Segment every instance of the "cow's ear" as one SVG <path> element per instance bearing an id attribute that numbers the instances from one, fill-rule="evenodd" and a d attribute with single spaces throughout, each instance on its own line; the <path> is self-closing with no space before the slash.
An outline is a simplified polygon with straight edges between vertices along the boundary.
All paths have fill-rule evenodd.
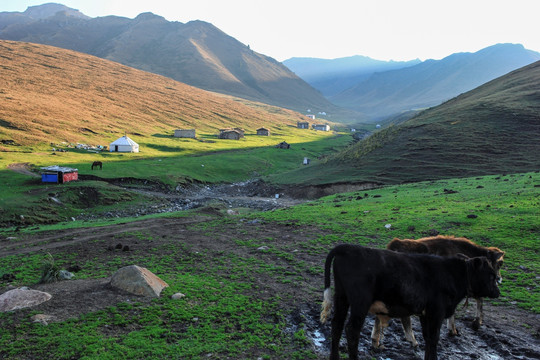
<path id="1" fill-rule="evenodd" d="M 456 254 L 456 258 L 457 257 L 464 260 L 468 260 L 470 258 L 465 255 L 461 253 L 457 253 L 459 254 Z"/>

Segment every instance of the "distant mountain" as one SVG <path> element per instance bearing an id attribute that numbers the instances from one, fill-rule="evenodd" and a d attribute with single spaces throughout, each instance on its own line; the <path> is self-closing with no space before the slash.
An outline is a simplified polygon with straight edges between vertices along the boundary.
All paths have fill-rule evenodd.
<path id="1" fill-rule="evenodd" d="M 540 167 L 540 77 L 540 60 L 496 79 L 433 108 L 424 111 L 415 117 L 396 126 L 391 126 L 352 146 L 330 160 L 324 170 L 312 169 L 317 173 L 330 177 L 344 168 L 349 170 L 348 176 L 365 181 L 388 183 L 396 183 L 482 175 L 537 171 Z"/>
<path id="2" fill-rule="evenodd" d="M 293 111 L 205 91 L 162 76 L 128 67 L 121 64 L 82 53 L 46 45 L 0 40 L 0 65 L 2 80 L 0 84 L 0 152 L 5 150 L 2 143 L 29 145 L 40 143 L 77 142 L 92 144 L 105 144 L 128 132 L 136 135 L 135 140 L 145 143 L 145 137 L 171 135 L 174 129 L 197 129 L 197 133 L 219 133 L 218 128 L 240 127 L 253 132 L 263 126 L 274 132 L 285 125 L 295 126 L 297 121 L 305 120 L 305 116 Z"/>
<path id="3" fill-rule="evenodd" d="M 305 58 L 292 58 L 284 61 L 283 64 L 327 97 L 333 96 L 365 80 L 375 72 L 381 72 L 403 68 L 415 65 L 421 62 L 419 59 L 403 62 L 399 61 L 385 61 L 377 60 L 364 56 L 356 56 L 333 59 Z"/>
<path id="4" fill-rule="evenodd" d="M 540 60 L 540 53 L 525 49 L 522 45 L 514 44 L 499 44 L 481 50 L 475 53 L 457 53 L 440 60 L 428 60 L 410 67 L 373 74 L 369 78 L 346 90 L 341 93 L 329 98 L 334 104 L 362 112 L 373 119 L 378 119 L 417 108 L 431 107 L 460 94 L 475 88 L 495 78 L 521 67 Z"/>
<path id="5" fill-rule="evenodd" d="M 51 45 L 83 52 L 143 70 L 166 76 L 193 86 L 208 90 L 241 97 L 304 112 L 308 109 L 330 113 L 337 110 L 326 98 L 280 63 L 271 58 L 253 51 L 247 46 L 224 33 L 211 24 L 201 21 L 193 21 L 186 23 L 172 22 L 150 13 L 142 13 L 134 19 L 112 16 L 89 18 L 77 11 L 58 4 L 48 4 L 28 8 L 24 13 L 0 12 L 0 39 L 30 42 Z"/>

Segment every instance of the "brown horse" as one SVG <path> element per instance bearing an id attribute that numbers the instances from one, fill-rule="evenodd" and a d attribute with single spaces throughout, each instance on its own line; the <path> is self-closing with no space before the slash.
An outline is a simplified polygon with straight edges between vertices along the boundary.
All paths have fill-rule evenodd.
<path id="1" fill-rule="evenodd" d="M 98 166 L 101 171 L 103 165 L 101 161 L 94 161 L 91 167 L 91 168 L 93 171 L 95 166 L 97 168 Z"/>

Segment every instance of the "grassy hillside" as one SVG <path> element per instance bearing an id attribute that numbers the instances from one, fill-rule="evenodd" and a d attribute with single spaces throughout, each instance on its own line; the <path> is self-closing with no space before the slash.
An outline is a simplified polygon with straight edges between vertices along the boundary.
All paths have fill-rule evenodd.
<path id="1" fill-rule="evenodd" d="M 296 175 L 305 177 L 309 176 L 311 180 L 332 182 L 338 179 L 361 182 L 396 183 L 481 175 L 535 171 L 540 169 L 540 120 L 540 61 L 489 82 L 474 90 L 459 96 L 439 106 L 425 111 L 409 120 L 376 133 L 371 137 L 352 146 L 325 163 Z M 295 174 L 287 174 L 287 178 L 294 182 Z"/>
<path id="2" fill-rule="evenodd" d="M 129 68 L 113 62 L 62 49 L 35 44 L 1 41 L 0 50 L 3 81 L 0 85 L 0 172 L 0 224 L 26 224 L 54 222 L 75 216 L 90 208 L 117 207 L 119 203 L 145 202 L 150 200 L 142 196 L 128 195 L 119 187 L 94 181 L 82 181 L 64 186 L 44 186 L 37 177 L 15 173 L 11 164 L 27 163 L 26 167 L 38 174 L 41 166 L 57 165 L 75 167 L 81 175 L 96 175 L 104 179 L 131 178 L 146 180 L 171 188 L 194 182 L 214 183 L 240 181 L 273 173 L 285 172 L 302 166 L 302 158 L 307 157 L 316 160 L 346 146 L 351 137 L 336 137 L 331 133 L 296 128 L 296 121 L 306 119 L 303 115 L 284 109 L 208 92 L 156 75 Z M 140 153 L 117 153 L 91 151 L 76 148 L 77 143 L 106 146 L 126 133 L 140 145 Z M 238 141 L 217 139 L 218 129 L 226 127 L 241 127 L 245 129 L 245 137 Z M 197 139 L 179 139 L 172 136 L 175 129 L 195 128 Z M 100 201 L 89 205 L 79 199 L 77 194 L 87 194 L 89 187 Z M 104 162 L 104 167 L 97 174 L 89 165 L 96 160 Z M 269 129 L 271 136 L 257 136 L 255 130 L 263 126 Z M 62 205 L 49 201 L 51 192 L 66 200 Z M 278 149 L 274 146 L 284 140 L 293 146 L 288 150 Z"/>
<path id="3" fill-rule="evenodd" d="M 139 135 L 143 137 L 169 135 L 177 128 L 194 128 L 201 132 L 217 134 L 220 127 L 241 127 L 253 132 L 263 126 L 275 131 L 278 126 L 295 125 L 297 120 L 306 119 L 300 114 L 278 108 L 231 98 L 200 90 L 164 77 L 137 70 L 116 63 L 80 53 L 48 46 L 20 42 L 0 41 L 0 51 L 2 74 L 2 82 L 0 86 L 0 140 L 11 140 L 20 145 L 29 145 L 38 143 L 81 142 L 105 145 L 126 133 Z"/>

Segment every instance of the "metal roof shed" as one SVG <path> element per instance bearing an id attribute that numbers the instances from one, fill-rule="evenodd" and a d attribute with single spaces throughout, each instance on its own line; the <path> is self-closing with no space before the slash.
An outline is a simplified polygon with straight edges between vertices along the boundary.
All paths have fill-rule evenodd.
<path id="1" fill-rule="evenodd" d="M 42 183 L 57 183 L 61 184 L 66 182 L 78 180 L 78 169 L 65 167 L 61 167 L 57 165 L 53 165 L 55 166 L 41 167 Z"/>

